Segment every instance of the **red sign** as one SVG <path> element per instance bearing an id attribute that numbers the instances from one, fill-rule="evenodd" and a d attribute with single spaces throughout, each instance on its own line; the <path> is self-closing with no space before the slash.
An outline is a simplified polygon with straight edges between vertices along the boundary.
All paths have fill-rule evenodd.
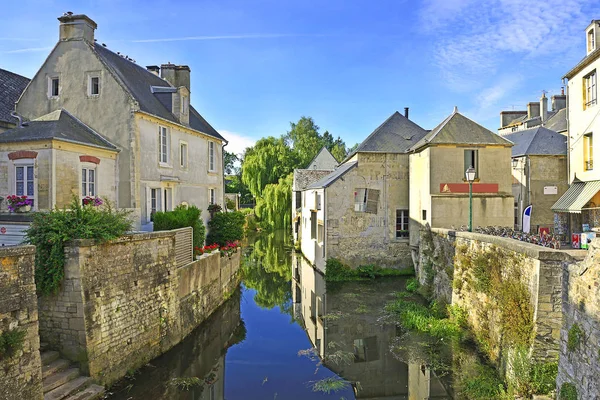
<path id="1" fill-rule="evenodd" d="M 469 183 L 440 183 L 440 193 L 444 194 L 447 193 L 469 193 Z M 498 193 L 498 184 L 492 183 L 473 183 L 472 192 L 475 193 Z"/>
<path id="2" fill-rule="evenodd" d="M 3 234 L 5 234 L 7 230 L 6 229 L 5 227 L 1 227 L 0 229 L 0 233 Z"/>

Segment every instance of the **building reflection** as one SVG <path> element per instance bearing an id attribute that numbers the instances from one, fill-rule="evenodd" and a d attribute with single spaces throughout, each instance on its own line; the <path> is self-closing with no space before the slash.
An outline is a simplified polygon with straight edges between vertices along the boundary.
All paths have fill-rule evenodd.
<path id="1" fill-rule="evenodd" d="M 300 254 L 293 257 L 292 274 L 292 290 L 294 317 L 303 324 L 305 330 L 319 357 L 325 366 L 353 385 L 357 399 L 451 399 L 438 377 L 421 364 L 406 364 L 394 357 L 390 351 L 390 347 L 397 335 L 397 328 L 392 325 L 383 325 L 378 322 L 379 315 L 388 299 L 385 295 L 393 293 L 396 289 L 397 282 L 351 283 L 344 284 L 343 287 L 333 287 L 327 292 L 323 275 L 314 269 Z"/>
<path id="2" fill-rule="evenodd" d="M 124 380 L 111 389 L 112 395 L 109 399 L 154 400 L 225 400 L 225 356 L 228 348 L 244 339 L 246 330 L 240 312 L 240 295 L 238 291 L 182 342 L 141 369 L 139 375 L 135 376 L 130 380 Z M 187 382 L 190 386 L 186 387 Z"/>

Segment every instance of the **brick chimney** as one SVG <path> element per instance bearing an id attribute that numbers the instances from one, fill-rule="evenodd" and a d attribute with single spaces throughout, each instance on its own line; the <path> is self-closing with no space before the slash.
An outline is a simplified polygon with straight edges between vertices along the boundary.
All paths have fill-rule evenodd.
<path id="1" fill-rule="evenodd" d="M 181 124 L 189 125 L 190 92 L 190 75 L 191 71 L 188 65 L 177 65 L 169 63 L 167 64 L 162 64 L 160 68 L 161 77 L 170 83 L 173 87 L 177 88 L 177 92 L 172 95 L 172 112 Z"/>
<path id="2" fill-rule="evenodd" d="M 89 17 L 83 14 L 76 15 L 70 12 L 68 12 L 57 19 L 60 21 L 59 32 L 59 41 L 80 40 L 85 40 L 93 45 L 94 42 L 94 32 L 98 25 Z"/>
<path id="3" fill-rule="evenodd" d="M 564 88 L 561 88 L 561 94 L 559 95 L 555 95 L 551 97 L 552 107 L 552 111 L 558 111 L 562 109 L 566 108 L 566 96 L 564 93 Z"/>
<path id="4" fill-rule="evenodd" d="M 541 121 L 544 122 L 547 120 L 548 108 L 548 100 L 546 96 L 544 90 L 540 99 L 540 111 Z"/>
<path id="5" fill-rule="evenodd" d="M 540 115 L 540 103 L 536 102 L 529 102 L 527 106 L 527 118 L 529 119 L 533 118 L 541 116 Z"/>

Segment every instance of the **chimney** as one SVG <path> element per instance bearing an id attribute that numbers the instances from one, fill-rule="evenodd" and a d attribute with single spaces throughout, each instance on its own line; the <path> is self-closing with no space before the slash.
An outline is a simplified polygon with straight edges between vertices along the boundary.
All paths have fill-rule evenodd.
<path id="1" fill-rule="evenodd" d="M 566 95 L 564 95 L 564 88 L 561 95 L 555 95 L 551 97 L 552 107 L 552 111 L 556 112 L 562 109 L 566 108 Z"/>
<path id="2" fill-rule="evenodd" d="M 146 67 L 148 71 L 149 71 L 158 76 L 159 76 L 160 69 L 161 68 L 155 65 L 151 65 Z"/>
<path id="3" fill-rule="evenodd" d="M 182 125 L 189 125 L 190 92 L 190 68 L 186 65 L 177 65 L 169 63 L 167 64 L 162 64 L 160 68 L 161 77 L 170 83 L 173 87 L 177 88 L 177 92 L 172 94 L 172 112 Z"/>
<path id="4" fill-rule="evenodd" d="M 527 106 L 527 118 L 529 119 L 533 118 L 541 116 L 540 115 L 540 103 L 536 102 L 529 102 Z"/>
<path id="5" fill-rule="evenodd" d="M 542 92 L 542 96 L 540 99 L 540 111 L 541 121 L 544 122 L 547 120 L 548 106 L 548 100 L 546 96 L 545 95 L 545 91 Z"/>
<path id="6" fill-rule="evenodd" d="M 513 121 L 517 119 L 527 115 L 527 111 L 501 111 L 500 114 L 500 130 L 508 125 Z"/>
<path id="7" fill-rule="evenodd" d="M 409 116 L 409 107 L 404 107 L 404 114 L 405 118 L 407 118 L 408 120 Z"/>
<path id="8" fill-rule="evenodd" d="M 57 19 L 60 21 L 59 32 L 59 41 L 80 40 L 85 40 L 91 44 L 94 44 L 94 32 L 98 25 L 90 18 L 83 14 L 75 15 L 71 12 L 67 12 L 62 16 Z"/>

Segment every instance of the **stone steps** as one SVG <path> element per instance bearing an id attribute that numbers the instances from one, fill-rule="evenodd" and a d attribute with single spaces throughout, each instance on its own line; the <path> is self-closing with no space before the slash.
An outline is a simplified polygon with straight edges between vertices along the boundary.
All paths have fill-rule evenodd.
<path id="1" fill-rule="evenodd" d="M 102 398 L 105 390 L 102 386 L 92 384 L 92 378 L 85 376 L 81 376 L 78 368 L 73 367 L 69 361 L 61 358 L 57 351 L 43 351 L 41 355 L 43 365 L 42 367 L 44 400 L 96 400 Z"/>

